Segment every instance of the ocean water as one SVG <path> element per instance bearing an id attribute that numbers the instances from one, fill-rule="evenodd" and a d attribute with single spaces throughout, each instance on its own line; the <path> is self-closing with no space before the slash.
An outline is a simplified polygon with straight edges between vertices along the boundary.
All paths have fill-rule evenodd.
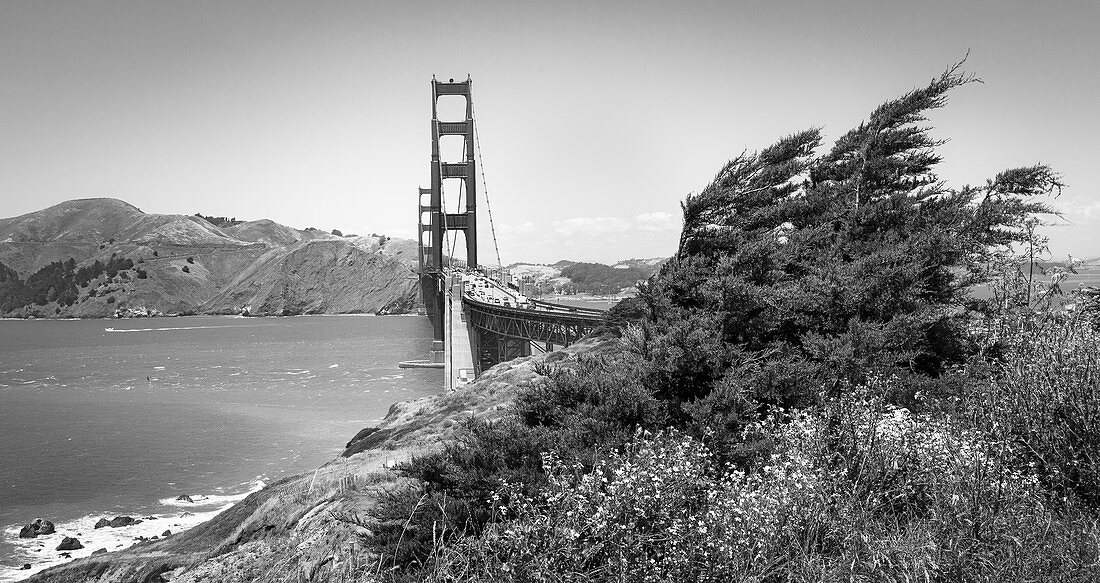
<path id="1" fill-rule="evenodd" d="M 270 480 L 312 469 L 338 455 L 345 443 L 361 428 L 381 420 L 392 403 L 437 393 L 442 385 L 441 370 L 397 368 L 397 361 L 424 357 L 431 345 L 431 327 L 425 317 L 306 316 L 285 318 L 190 317 L 129 320 L 0 320 L 0 581 L 15 580 L 29 572 L 12 570 L 27 562 L 39 567 L 62 560 L 55 548 L 63 535 L 78 535 L 86 548 L 72 554 L 81 557 L 100 547 L 111 550 L 132 544 L 132 538 L 190 527 Z M 19 527 L 39 517 L 55 522 L 59 532 L 43 540 L 17 539 Z M 135 527 L 92 530 L 95 520 L 120 515 L 155 518 Z M 192 504 L 174 501 L 182 493 L 197 500 Z"/>

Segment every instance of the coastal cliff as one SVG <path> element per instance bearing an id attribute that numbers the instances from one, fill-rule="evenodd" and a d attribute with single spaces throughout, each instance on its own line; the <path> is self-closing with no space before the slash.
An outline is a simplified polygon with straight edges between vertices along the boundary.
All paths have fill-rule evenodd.
<path id="1" fill-rule="evenodd" d="M 382 422 L 352 438 L 342 455 L 314 471 L 274 482 L 203 524 L 167 539 L 139 543 L 127 549 L 76 560 L 33 575 L 27 583 L 57 583 L 79 581 L 106 583 L 234 581 L 256 581 L 276 570 L 288 574 L 299 573 L 304 580 L 327 581 L 372 559 L 362 537 L 368 534 L 361 518 L 378 504 L 380 494 L 405 480 L 387 468 L 416 456 L 436 451 L 462 434 L 470 420 L 491 421 L 504 417 L 520 386 L 540 382 L 539 365 L 549 363 L 568 366 L 581 353 L 600 349 L 594 342 L 584 342 L 550 354 L 518 359 L 496 366 L 473 383 L 455 392 L 394 404 Z"/>
<path id="2" fill-rule="evenodd" d="M 399 313 L 411 309 L 416 299 L 415 243 L 379 235 L 343 237 L 312 229 L 298 230 L 266 219 L 220 226 L 198 216 L 148 214 L 120 200 L 103 198 L 68 201 L 27 215 L 0 220 L 0 315 L 12 317 L 108 317 L 119 315 L 226 314 L 269 315 L 354 313 Z"/>

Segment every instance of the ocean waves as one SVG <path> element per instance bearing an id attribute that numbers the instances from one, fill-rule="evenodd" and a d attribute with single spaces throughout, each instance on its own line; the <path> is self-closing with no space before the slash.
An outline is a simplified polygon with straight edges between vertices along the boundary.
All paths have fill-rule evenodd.
<path id="1" fill-rule="evenodd" d="M 123 514 L 118 511 L 92 513 L 75 520 L 58 523 L 54 534 L 30 539 L 18 539 L 20 524 L 6 526 L 3 530 L 4 541 L 15 549 L 0 567 L 0 583 L 18 581 L 42 570 L 75 559 L 86 557 L 101 548 L 111 552 L 124 549 L 144 540 L 163 537 L 166 531 L 176 535 L 212 518 L 232 505 L 264 487 L 263 480 L 255 480 L 240 491 L 229 493 L 220 492 L 189 495 L 193 502 L 180 501 L 173 497 L 159 499 L 160 508 L 150 513 Z M 100 519 L 127 515 L 141 521 L 131 526 L 94 528 Z M 79 539 L 84 548 L 64 552 L 68 557 L 55 549 L 66 536 Z M 22 564 L 31 564 L 31 569 L 21 569 Z"/>

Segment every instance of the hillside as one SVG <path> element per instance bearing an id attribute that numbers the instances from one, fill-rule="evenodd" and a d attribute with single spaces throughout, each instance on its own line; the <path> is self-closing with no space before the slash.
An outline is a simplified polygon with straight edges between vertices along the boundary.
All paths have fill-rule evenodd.
<path id="1" fill-rule="evenodd" d="M 513 278 L 524 281 L 549 293 L 618 293 L 635 285 L 637 281 L 649 278 L 666 262 L 667 258 L 651 258 L 647 259 L 629 259 L 610 265 L 597 263 L 562 260 L 550 265 L 517 263 L 507 266 Z"/>
<path id="2" fill-rule="evenodd" d="M 410 262 L 415 260 L 414 243 L 382 236 L 342 237 L 316 230 L 299 230 L 265 219 L 219 227 L 198 216 L 149 214 L 125 202 L 108 198 L 71 200 L 43 210 L 0 221 L 0 317 L 107 317 L 117 314 L 188 314 L 192 313 L 272 315 L 314 313 L 387 313 L 407 310 L 416 300 L 416 280 Z"/>

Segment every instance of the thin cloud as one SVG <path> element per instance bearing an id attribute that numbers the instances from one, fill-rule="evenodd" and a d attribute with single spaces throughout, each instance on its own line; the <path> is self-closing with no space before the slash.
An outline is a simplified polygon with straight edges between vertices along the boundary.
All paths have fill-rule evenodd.
<path id="1" fill-rule="evenodd" d="M 576 217 L 560 221 L 554 221 L 553 230 L 559 234 L 564 236 L 587 235 L 603 235 L 627 232 L 631 226 L 628 221 L 618 217 Z"/>
<path id="2" fill-rule="evenodd" d="M 617 217 L 576 217 L 554 222 L 553 230 L 562 236 L 619 234 L 633 232 L 659 233 L 678 232 L 680 228 L 679 219 L 675 216 L 666 212 L 652 212 L 639 214 L 629 218 Z"/>
<path id="3" fill-rule="evenodd" d="M 677 231 L 681 228 L 679 218 L 667 212 L 654 212 L 636 215 L 632 220 L 638 230 L 649 232 L 664 232 Z"/>
<path id="4" fill-rule="evenodd" d="M 669 255 L 674 250 L 681 226 L 679 215 L 663 212 L 649 212 L 628 216 L 591 216 L 573 217 L 544 224 L 533 222 L 497 226 L 502 253 L 508 256 L 507 261 L 551 262 L 563 259 L 594 261 L 611 264 L 629 257 L 661 257 Z"/>
<path id="5" fill-rule="evenodd" d="M 499 229 L 501 236 L 520 235 L 518 236 L 526 235 L 537 232 L 539 228 L 532 222 L 527 222 L 518 225 L 506 224 L 502 224 Z"/>
<path id="6" fill-rule="evenodd" d="M 1087 199 L 1066 197 L 1059 200 L 1053 206 L 1062 213 L 1062 218 L 1072 224 L 1091 224 L 1100 220 L 1100 201 L 1089 200 Z"/>

